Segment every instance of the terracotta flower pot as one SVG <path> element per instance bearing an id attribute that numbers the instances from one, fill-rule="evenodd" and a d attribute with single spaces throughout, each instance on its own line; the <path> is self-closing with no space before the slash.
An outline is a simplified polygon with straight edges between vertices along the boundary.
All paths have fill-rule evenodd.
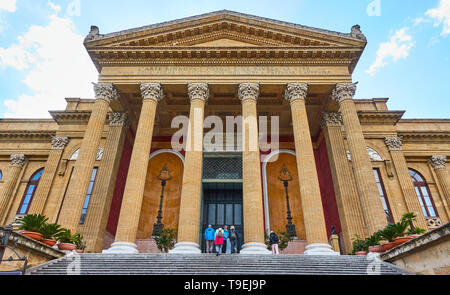
<path id="1" fill-rule="evenodd" d="M 41 242 L 51 247 L 52 247 L 56 244 L 56 240 L 50 239 L 41 239 Z"/>
<path id="2" fill-rule="evenodd" d="M 40 241 L 42 237 L 42 234 L 36 232 L 32 232 L 23 230 L 18 232 L 21 233 L 21 234 L 33 239 Z"/>
<path id="3" fill-rule="evenodd" d="M 418 238 L 419 237 L 423 235 L 420 234 L 415 234 L 407 236 L 412 239 Z"/>
<path id="4" fill-rule="evenodd" d="M 387 251 L 395 247 L 397 245 L 393 242 L 389 242 L 382 245 L 382 247 Z"/>
<path id="5" fill-rule="evenodd" d="M 58 249 L 61 250 L 63 250 L 72 251 L 76 249 L 76 245 L 72 243 L 59 243 L 58 245 Z"/>
<path id="6" fill-rule="evenodd" d="M 367 256 L 367 252 L 365 251 L 359 251 L 354 254 L 357 256 Z"/>
<path id="7" fill-rule="evenodd" d="M 80 254 L 85 252 L 83 251 L 85 250 L 76 249 L 76 252 Z"/>
<path id="8" fill-rule="evenodd" d="M 410 240 L 411 240 L 411 238 L 407 236 L 402 237 L 394 238 L 394 242 L 396 246 L 397 246 L 406 242 Z"/>
<path id="9" fill-rule="evenodd" d="M 382 253 L 386 251 L 383 247 L 382 245 L 377 245 L 373 246 L 369 246 L 369 252 L 376 253 Z"/>

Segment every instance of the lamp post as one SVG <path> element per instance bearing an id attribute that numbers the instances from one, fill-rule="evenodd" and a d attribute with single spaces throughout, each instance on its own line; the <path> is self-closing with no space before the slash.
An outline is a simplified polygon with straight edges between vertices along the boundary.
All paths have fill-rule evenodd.
<path id="1" fill-rule="evenodd" d="M 293 179 L 289 170 L 283 165 L 283 167 L 278 178 L 279 180 L 283 182 L 285 189 L 286 196 L 287 212 L 287 218 L 288 222 L 286 225 L 286 232 L 290 235 L 294 237 L 296 236 L 296 231 L 295 226 L 292 222 L 292 218 L 290 208 L 289 198 L 288 191 L 288 186 L 289 182 L 293 180 Z"/>
<path id="2" fill-rule="evenodd" d="M 162 230 L 164 226 L 161 221 L 162 217 L 162 209 L 163 199 L 164 189 L 166 185 L 167 181 L 171 180 L 172 178 L 166 164 L 165 164 L 157 177 L 161 182 L 161 190 L 160 201 L 157 219 L 156 223 L 154 223 L 153 231 L 152 236 L 156 236 L 159 235 Z"/>

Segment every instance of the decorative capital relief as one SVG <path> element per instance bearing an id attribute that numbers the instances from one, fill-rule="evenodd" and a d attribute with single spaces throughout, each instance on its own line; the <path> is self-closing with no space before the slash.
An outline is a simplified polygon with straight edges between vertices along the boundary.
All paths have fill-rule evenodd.
<path id="1" fill-rule="evenodd" d="M 116 89 L 112 83 L 93 83 L 94 87 L 95 97 L 97 99 L 103 99 L 109 102 L 109 103 L 118 98 L 118 93 Z"/>
<path id="2" fill-rule="evenodd" d="M 250 99 L 257 100 L 259 96 L 260 92 L 258 83 L 240 83 L 238 89 L 238 96 L 241 101 L 245 101 L 243 100 Z"/>
<path id="3" fill-rule="evenodd" d="M 323 129 L 330 126 L 342 126 L 343 124 L 342 114 L 339 112 L 324 112 L 322 116 L 320 125 Z"/>
<path id="4" fill-rule="evenodd" d="M 349 99 L 353 99 L 354 96 L 356 92 L 356 88 L 357 82 L 355 83 L 340 83 L 336 84 L 336 85 L 332 92 L 332 99 L 338 102 L 339 103 L 344 100 Z"/>
<path id="5" fill-rule="evenodd" d="M 195 99 L 199 99 L 204 101 L 206 102 L 209 98 L 209 87 L 207 83 L 189 83 L 187 84 L 188 94 L 189 96 L 191 101 Z"/>
<path id="6" fill-rule="evenodd" d="M 117 112 L 112 112 L 108 114 L 109 116 L 109 125 L 112 126 L 126 126 L 128 123 L 128 118 L 127 113 Z"/>
<path id="7" fill-rule="evenodd" d="M 23 154 L 13 154 L 10 156 L 11 164 L 11 165 L 15 167 L 20 167 L 21 169 L 24 165 L 26 161 L 26 156 Z"/>
<path id="8" fill-rule="evenodd" d="M 51 141 L 52 149 L 59 150 L 63 150 L 68 143 L 69 142 L 69 138 L 67 137 L 60 137 L 52 136 Z"/>
<path id="9" fill-rule="evenodd" d="M 435 156 L 431 156 L 428 161 L 429 161 L 430 165 L 435 169 L 445 168 L 445 164 L 446 164 L 447 157 L 443 155 L 433 155 Z"/>
<path id="10" fill-rule="evenodd" d="M 162 100 L 165 97 L 164 92 L 161 84 L 159 83 L 142 83 L 140 84 L 140 88 L 141 94 L 143 99 L 152 99 L 158 102 Z"/>
<path id="11" fill-rule="evenodd" d="M 308 88 L 308 84 L 306 83 L 288 83 L 286 87 L 285 94 L 285 99 L 289 102 L 291 103 L 295 100 L 300 99 L 305 100 L 307 95 Z"/>
<path id="12" fill-rule="evenodd" d="M 400 137 L 386 137 L 385 139 L 385 143 L 389 150 L 401 150 L 402 148 L 402 138 Z"/>

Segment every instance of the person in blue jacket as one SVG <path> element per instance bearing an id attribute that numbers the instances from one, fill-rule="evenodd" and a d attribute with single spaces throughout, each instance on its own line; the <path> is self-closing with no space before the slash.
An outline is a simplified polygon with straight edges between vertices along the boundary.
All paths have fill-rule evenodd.
<path id="1" fill-rule="evenodd" d="M 213 253 L 214 242 L 215 236 L 215 230 L 213 229 L 211 223 L 206 229 L 204 233 L 204 235 L 206 243 L 206 253 Z"/>

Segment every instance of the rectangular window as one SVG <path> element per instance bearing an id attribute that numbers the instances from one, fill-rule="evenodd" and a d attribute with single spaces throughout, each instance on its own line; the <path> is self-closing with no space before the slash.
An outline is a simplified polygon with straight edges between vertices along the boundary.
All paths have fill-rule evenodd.
<path id="1" fill-rule="evenodd" d="M 98 168 L 96 167 L 95 166 L 92 172 L 90 181 L 84 203 L 80 220 L 80 224 L 84 224 L 86 217 L 87 212 L 90 200 L 93 190 L 97 173 Z"/>
<path id="2" fill-rule="evenodd" d="M 374 168 L 373 171 L 377 185 L 379 192 L 383 208 L 385 212 L 386 218 L 388 222 L 389 223 L 394 223 L 394 220 L 392 214 L 387 197 L 384 185 L 382 179 L 380 171 L 378 168 Z"/>

